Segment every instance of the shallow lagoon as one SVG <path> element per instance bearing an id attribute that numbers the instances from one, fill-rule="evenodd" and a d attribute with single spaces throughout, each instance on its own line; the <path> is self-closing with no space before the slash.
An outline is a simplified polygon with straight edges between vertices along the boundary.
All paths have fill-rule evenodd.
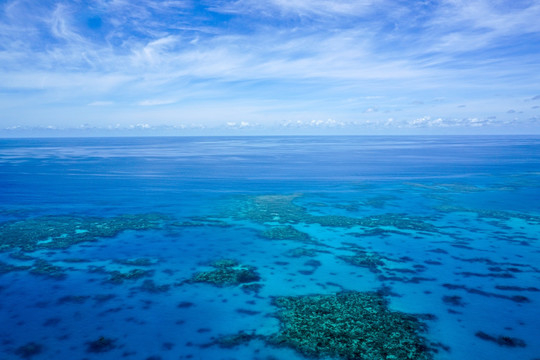
<path id="1" fill-rule="evenodd" d="M 1 230 L 0 276 L 1 358 L 62 359 L 301 359 L 311 356 L 346 358 L 348 339 L 344 333 L 339 347 L 323 343 L 299 345 L 298 339 L 317 339 L 308 330 L 298 338 L 282 339 L 293 317 L 283 313 L 282 300 L 338 299 L 345 294 L 360 294 L 359 300 L 379 296 L 390 321 L 410 317 L 415 324 L 396 338 L 415 340 L 425 356 L 437 359 L 540 359 L 537 335 L 540 331 L 540 254 L 539 250 L 540 216 L 540 137 L 247 137 L 233 138 L 0 139 Z M 366 318 L 373 330 L 355 345 L 366 347 L 383 324 Z M 345 318 L 367 305 L 355 301 L 353 308 L 340 308 Z M 364 358 L 392 358 L 390 352 L 382 355 L 364 352 Z M 295 307 L 306 324 L 316 319 L 316 311 L 308 318 Z M 345 326 L 335 321 L 329 325 L 342 330 Z M 380 332 L 387 343 L 393 334 Z"/>

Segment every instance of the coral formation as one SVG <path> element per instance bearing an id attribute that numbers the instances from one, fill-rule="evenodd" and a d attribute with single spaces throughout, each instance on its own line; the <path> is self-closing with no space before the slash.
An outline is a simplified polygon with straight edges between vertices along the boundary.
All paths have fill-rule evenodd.
<path id="1" fill-rule="evenodd" d="M 78 304 L 82 304 L 91 297 L 88 295 L 68 295 L 62 297 L 58 299 L 57 304 L 74 303 Z"/>
<path id="2" fill-rule="evenodd" d="M 441 232 L 435 226 L 425 221 L 426 219 L 421 217 L 417 217 L 402 213 L 389 213 L 361 218 L 357 218 L 339 215 L 313 215 L 308 212 L 307 209 L 294 203 L 294 200 L 302 195 L 295 194 L 293 195 L 270 195 L 256 196 L 244 198 L 240 201 L 234 216 L 239 219 L 248 219 L 257 223 L 261 223 L 276 222 L 282 224 L 295 224 L 299 223 L 314 224 L 330 227 L 342 227 L 349 228 L 355 226 L 361 226 L 371 228 L 388 227 L 392 227 L 403 230 L 423 231 L 437 233 Z"/>
<path id="3" fill-rule="evenodd" d="M 263 337 L 259 335 L 252 333 L 247 333 L 243 331 L 239 331 L 238 333 L 230 335 L 226 335 L 218 337 L 211 343 L 203 346 L 217 345 L 222 348 L 232 348 L 244 344 L 246 344 L 253 340 L 258 339 L 262 339 Z"/>
<path id="4" fill-rule="evenodd" d="M 427 349 L 426 341 L 419 333 L 425 329 L 415 316 L 389 310 L 385 299 L 375 293 L 344 292 L 333 295 L 293 296 L 275 298 L 273 303 L 280 308 L 277 316 L 281 323 L 280 331 L 269 339 L 272 344 L 291 347 L 309 357 L 321 357 L 326 356 L 349 360 L 402 359 L 412 359 L 419 360 L 432 359 L 432 353 Z"/>
<path id="5" fill-rule="evenodd" d="M 209 263 L 209 266 L 216 268 L 227 268 L 237 266 L 239 265 L 238 261 L 237 261 L 233 259 L 219 259 Z"/>
<path id="6" fill-rule="evenodd" d="M 456 296 L 443 296 L 442 301 L 443 299 L 443 302 L 449 305 L 454 306 L 462 307 L 466 305 L 465 304 L 463 301 L 462 297 L 460 296 L 454 295 Z"/>
<path id="7" fill-rule="evenodd" d="M 26 270 L 30 269 L 30 266 L 19 266 L 6 263 L 0 261 L 0 274 L 3 274 L 8 273 L 14 271 Z"/>
<path id="8" fill-rule="evenodd" d="M 347 262 L 355 266 L 364 267 L 368 269 L 372 272 L 377 273 L 381 272 L 380 267 L 385 265 L 380 255 L 362 250 L 358 248 L 350 249 L 355 252 L 355 255 L 350 256 L 344 255 L 336 257 Z"/>
<path id="9" fill-rule="evenodd" d="M 60 280 L 64 279 L 67 275 L 64 268 L 54 265 L 42 259 L 37 259 L 34 263 L 33 267 L 30 269 L 30 273 L 36 275 L 43 276 L 55 279 Z"/>
<path id="10" fill-rule="evenodd" d="M 25 261 L 34 260 L 34 258 L 22 252 L 14 252 L 9 254 L 10 258 L 11 258 L 18 260 Z"/>
<path id="11" fill-rule="evenodd" d="M 145 280 L 142 285 L 141 284 L 140 290 L 152 293 L 157 293 L 166 292 L 170 289 L 170 285 L 166 284 L 161 285 L 157 285 L 153 280 L 149 279 Z"/>
<path id="12" fill-rule="evenodd" d="M 503 335 L 495 336 L 490 335 L 482 331 L 478 331 L 475 336 L 483 340 L 490 341 L 495 343 L 501 346 L 508 347 L 526 347 L 526 343 L 522 340 L 518 338 L 515 338 Z"/>
<path id="13" fill-rule="evenodd" d="M 159 261 L 157 259 L 147 258 L 136 258 L 132 259 L 116 259 L 115 262 L 123 265 L 138 266 L 150 266 L 155 264 Z"/>
<path id="14" fill-rule="evenodd" d="M 227 228 L 232 226 L 232 225 L 224 221 L 211 218 L 212 217 L 192 217 L 188 220 L 184 221 L 177 221 L 170 223 L 171 226 L 178 227 L 200 227 L 209 226 L 223 228 Z"/>
<path id="15" fill-rule="evenodd" d="M 115 284 L 122 284 L 126 280 L 134 280 L 153 275 L 153 270 L 134 269 L 127 272 L 113 271 L 108 272 L 109 276 L 108 282 Z"/>
<path id="16" fill-rule="evenodd" d="M 32 357 L 41 353 L 43 349 L 43 345 L 34 342 L 30 342 L 17 348 L 15 351 L 15 354 L 22 358 L 23 358 L 27 359 Z"/>
<path id="17" fill-rule="evenodd" d="M 296 248 L 288 251 L 284 254 L 285 256 L 294 258 L 307 257 L 313 257 L 317 256 L 317 253 L 321 252 L 323 252 L 318 250 L 305 248 Z"/>
<path id="18" fill-rule="evenodd" d="M 82 242 L 93 241 L 101 237 L 113 237 L 125 230 L 144 230 L 157 228 L 160 222 L 168 218 L 163 215 L 159 214 L 140 214 L 136 215 L 122 215 L 110 218 L 96 217 L 68 216 L 52 215 L 7 222 L 0 224 L 0 252 L 16 248 L 26 252 L 30 252 L 40 249 L 60 249 L 67 248 L 74 244 Z"/>
<path id="19" fill-rule="evenodd" d="M 303 242 L 310 242 L 311 238 L 308 234 L 303 232 L 296 229 L 290 225 L 282 226 L 272 227 L 260 233 L 261 237 L 272 240 L 291 240 Z"/>
<path id="20" fill-rule="evenodd" d="M 263 285 L 264 284 L 258 283 L 243 283 L 245 284 L 241 284 L 240 287 L 245 293 L 257 293 L 262 289 Z"/>
<path id="21" fill-rule="evenodd" d="M 116 340 L 109 338 L 107 338 L 102 336 L 97 339 L 93 341 L 87 342 L 87 352 L 92 353 L 100 353 L 109 351 L 115 348 L 116 348 Z"/>
<path id="22" fill-rule="evenodd" d="M 193 275 L 191 279 L 187 280 L 188 283 L 201 282 L 209 283 L 221 287 L 228 286 L 247 285 L 250 283 L 256 282 L 260 280 L 260 275 L 256 272 L 256 268 L 252 266 L 239 264 L 236 260 L 226 259 L 221 259 L 209 264 L 216 269 L 215 270 L 203 272 L 199 272 Z"/>
<path id="23" fill-rule="evenodd" d="M 526 297 L 521 295 L 517 295 L 509 296 L 490 292 L 486 292 L 486 291 L 468 287 L 464 285 L 448 284 L 443 284 L 444 287 L 451 290 L 464 290 L 471 294 L 475 294 L 487 297 L 491 297 L 505 299 L 513 301 L 519 303 L 527 303 L 531 301 L 530 299 Z"/>
<path id="24" fill-rule="evenodd" d="M 454 212 L 471 212 L 477 214 L 478 218 L 483 219 L 492 219 L 501 220 L 505 221 L 514 218 L 523 220 L 531 224 L 536 225 L 540 225 L 540 216 L 525 213 L 513 212 L 501 210 L 479 209 L 473 209 L 461 207 L 446 205 L 436 206 L 435 209 L 440 212 L 445 212 L 449 213 Z"/>

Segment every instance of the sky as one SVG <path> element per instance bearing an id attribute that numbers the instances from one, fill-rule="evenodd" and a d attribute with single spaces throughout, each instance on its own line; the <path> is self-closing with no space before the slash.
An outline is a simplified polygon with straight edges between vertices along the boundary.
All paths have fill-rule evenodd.
<path id="1" fill-rule="evenodd" d="M 237 134 L 540 134 L 540 0 L 459 0 L 432 1 L 384 0 L 223 0 L 205 1 L 177 0 L 74 0 L 70 1 L 0 0 L 0 136 L 72 134 L 228 135 Z"/>

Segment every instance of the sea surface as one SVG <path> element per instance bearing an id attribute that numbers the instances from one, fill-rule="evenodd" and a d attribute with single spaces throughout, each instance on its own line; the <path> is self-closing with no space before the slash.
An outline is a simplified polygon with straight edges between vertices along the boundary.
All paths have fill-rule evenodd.
<path id="1" fill-rule="evenodd" d="M 366 344 L 374 338 L 382 345 L 411 338 L 420 354 L 410 358 L 477 360 L 540 359 L 540 136 L 505 136 L 375 137 L 173 137 L 133 138 L 0 139 L 0 359 L 261 359 L 400 359 L 389 352 L 348 354 L 350 344 Z M 334 313 L 344 305 L 340 294 L 377 297 L 385 310 L 374 310 L 371 318 L 355 317 L 370 330 L 360 337 Z M 284 301 L 319 299 L 335 304 L 323 311 L 314 302 L 307 312 L 284 307 Z M 339 332 L 343 336 L 341 353 L 325 342 Z M 383 314 L 392 322 L 396 334 L 380 330 Z M 300 339 L 287 330 L 302 325 Z M 359 299 L 354 310 L 366 308 Z"/>

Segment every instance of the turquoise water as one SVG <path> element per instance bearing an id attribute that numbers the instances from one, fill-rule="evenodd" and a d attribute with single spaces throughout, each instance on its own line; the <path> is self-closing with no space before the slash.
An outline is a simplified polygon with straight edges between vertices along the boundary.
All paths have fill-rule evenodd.
<path id="1" fill-rule="evenodd" d="M 304 359 L 311 355 L 289 343 L 278 346 L 271 339 L 287 326 L 275 301 L 277 297 L 379 292 L 392 314 L 410 314 L 426 329 L 417 332 L 433 359 L 540 359 L 540 206 L 540 137 L 309 137 L 0 139 L 0 322 L 0 359 Z M 213 262 L 225 259 L 235 260 L 234 265 L 221 268 L 232 272 L 244 269 L 254 277 L 211 280 L 220 268 Z M 249 336 L 225 347 L 222 337 L 242 332 Z M 341 358 L 321 351 L 322 358 Z"/>

